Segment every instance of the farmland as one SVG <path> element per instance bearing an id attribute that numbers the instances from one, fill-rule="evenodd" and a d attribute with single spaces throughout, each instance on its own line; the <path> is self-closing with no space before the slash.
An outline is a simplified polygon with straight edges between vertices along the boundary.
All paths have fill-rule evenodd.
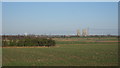
<path id="1" fill-rule="evenodd" d="M 117 66 L 118 56 L 118 39 L 115 37 L 104 37 L 100 38 L 96 37 L 84 37 L 76 38 L 78 37 L 74 37 L 72 38 L 54 38 L 52 39 L 56 41 L 56 45 L 52 47 L 4 47 L 2 52 L 3 52 L 2 56 L 3 60 L 3 66 Z"/>

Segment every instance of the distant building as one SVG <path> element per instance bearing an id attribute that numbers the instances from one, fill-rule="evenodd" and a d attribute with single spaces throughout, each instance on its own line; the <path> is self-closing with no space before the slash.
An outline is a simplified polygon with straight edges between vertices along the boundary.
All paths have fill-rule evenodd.
<path id="1" fill-rule="evenodd" d="M 82 35 L 80 34 L 80 30 L 78 28 L 77 32 L 77 36 L 78 36 Z"/>
<path id="2" fill-rule="evenodd" d="M 88 30 L 87 29 L 83 29 L 82 32 L 82 36 L 88 36 Z"/>

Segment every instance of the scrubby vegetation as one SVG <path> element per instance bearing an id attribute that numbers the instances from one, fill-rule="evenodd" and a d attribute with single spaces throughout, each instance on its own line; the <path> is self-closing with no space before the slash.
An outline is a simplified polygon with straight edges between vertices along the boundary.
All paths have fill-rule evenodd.
<path id="1" fill-rule="evenodd" d="M 52 40 L 52 38 L 40 37 L 35 37 L 31 36 L 33 37 L 29 36 L 13 36 L 15 37 L 11 36 L 4 36 L 2 42 L 4 47 L 5 46 L 49 46 L 47 47 L 51 46 L 55 46 L 55 42 L 56 41 Z"/>

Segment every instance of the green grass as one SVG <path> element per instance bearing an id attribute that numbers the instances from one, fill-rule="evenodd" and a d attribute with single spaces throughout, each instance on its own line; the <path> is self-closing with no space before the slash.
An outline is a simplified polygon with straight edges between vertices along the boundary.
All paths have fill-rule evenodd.
<path id="1" fill-rule="evenodd" d="M 71 41 L 57 41 L 57 43 L 55 47 L 50 47 L 34 48 L 3 48 L 3 66 L 115 66 L 117 65 L 118 57 L 117 59 L 118 53 L 117 55 L 118 48 L 117 43 L 113 42 L 103 42 L 105 43 L 97 42 L 87 42 L 75 41 L 69 42 Z M 72 39 L 74 38 L 70 38 L 68 39 Z M 79 45 L 76 45 L 77 44 Z"/>
<path id="2" fill-rule="evenodd" d="M 56 41 L 58 45 L 59 44 L 118 44 L 115 42 L 86 42 L 74 41 L 70 42 L 72 41 Z"/>

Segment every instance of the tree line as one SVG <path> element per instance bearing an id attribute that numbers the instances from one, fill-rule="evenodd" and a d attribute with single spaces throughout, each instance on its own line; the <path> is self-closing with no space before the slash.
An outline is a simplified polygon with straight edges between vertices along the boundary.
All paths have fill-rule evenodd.
<path id="1" fill-rule="evenodd" d="M 49 46 L 47 47 L 51 46 L 55 46 L 55 44 L 56 44 L 54 40 L 52 40 L 52 38 L 43 37 L 39 37 L 31 36 L 33 37 L 29 36 L 3 36 L 2 39 L 2 43 L 4 47 L 7 46 Z"/>

